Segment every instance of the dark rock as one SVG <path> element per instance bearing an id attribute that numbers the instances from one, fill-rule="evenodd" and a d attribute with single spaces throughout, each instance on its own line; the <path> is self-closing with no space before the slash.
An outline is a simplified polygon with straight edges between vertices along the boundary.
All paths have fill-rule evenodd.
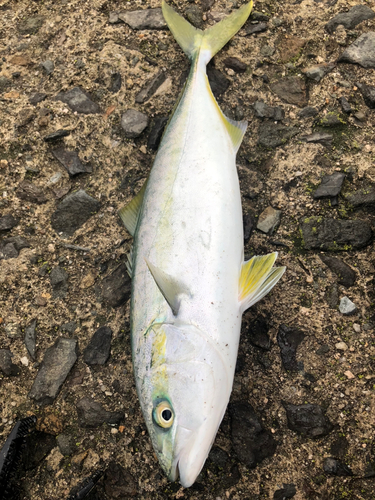
<path id="1" fill-rule="evenodd" d="M 213 446 L 209 454 L 208 459 L 212 462 L 217 466 L 222 469 L 225 467 L 229 460 L 229 456 L 228 455 L 224 450 L 217 446 Z"/>
<path id="2" fill-rule="evenodd" d="M 4 76 L 0 76 L 0 90 L 2 91 L 6 89 L 12 85 L 12 84 L 11 80 L 8 79 Z"/>
<path id="3" fill-rule="evenodd" d="M 29 123 L 35 118 L 35 113 L 33 109 L 29 108 L 22 108 L 18 114 L 16 126 L 19 128 L 26 126 Z"/>
<path id="4" fill-rule="evenodd" d="M 166 79 L 166 74 L 164 71 L 160 71 L 157 75 L 147 82 L 145 85 L 137 95 L 135 99 L 135 102 L 140 104 L 146 102 L 157 90 L 164 82 Z"/>
<path id="5" fill-rule="evenodd" d="M 47 197 L 42 189 L 31 182 L 24 180 L 19 185 L 16 192 L 17 197 L 28 202 L 40 204 L 47 202 Z"/>
<path id="6" fill-rule="evenodd" d="M 316 108 L 309 106 L 307 106 L 299 111 L 298 113 L 298 117 L 303 118 L 315 117 L 318 113 L 318 109 L 317 111 Z"/>
<path id="7" fill-rule="evenodd" d="M 316 404 L 293 405 L 284 403 L 287 419 L 289 429 L 309 438 L 315 438 L 329 434 L 333 428 L 332 424 L 326 416 L 320 406 Z"/>
<path id="8" fill-rule="evenodd" d="M 58 140 L 69 135 L 70 135 L 71 130 L 60 129 L 56 131 L 49 134 L 42 139 L 46 142 L 53 142 Z"/>
<path id="9" fill-rule="evenodd" d="M 371 186 L 367 189 L 357 191 L 348 195 L 347 199 L 351 205 L 355 208 L 362 207 L 367 207 L 371 208 L 371 207 L 375 206 L 375 188 Z"/>
<path id="10" fill-rule="evenodd" d="M 71 321 L 60 326 L 60 330 L 63 332 L 67 332 L 72 335 L 77 328 L 78 326 L 77 322 Z"/>
<path id="11" fill-rule="evenodd" d="M 110 354 L 112 334 L 112 330 L 106 326 L 102 326 L 95 332 L 89 343 L 85 349 L 83 353 L 83 358 L 85 362 L 89 365 L 104 365 L 108 359 Z"/>
<path id="12" fill-rule="evenodd" d="M 76 441 L 72 435 L 66 434 L 59 434 L 56 439 L 60 452 L 65 456 L 69 456 L 71 455 L 76 451 L 77 447 L 75 441 Z"/>
<path id="13" fill-rule="evenodd" d="M 168 121 L 168 116 L 158 116 L 154 118 L 150 133 L 148 139 L 147 145 L 148 149 L 155 151 L 157 150 L 164 131 L 164 129 Z"/>
<path id="14" fill-rule="evenodd" d="M 122 81 L 121 74 L 119 73 L 113 73 L 111 76 L 111 81 L 109 89 L 111 92 L 116 93 L 121 89 Z"/>
<path id="15" fill-rule="evenodd" d="M 48 405 L 53 403 L 77 358 L 77 339 L 59 338 L 54 345 L 47 349 L 30 392 L 29 397 L 35 400 L 39 405 Z"/>
<path id="16" fill-rule="evenodd" d="M 66 92 L 61 92 L 57 95 L 55 99 L 61 101 L 65 103 L 74 111 L 85 114 L 89 114 L 100 113 L 100 109 L 99 105 L 93 102 L 87 93 L 83 91 L 80 87 L 76 87 Z"/>
<path id="17" fill-rule="evenodd" d="M 341 172 L 334 172 L 333 174 L 324 176 L 319 186 L 313 194 L 314 199 L 318 199 L 326 197 L 335 197 L 340 193 L 343 182 L 345 178 L 345 174 Z"/>
<path id="18" fill-rule="evenodd" d="M 124 419 L 124 412 L 118 411 L 113 412 L 105 410 L 101 404 L 95 401 L 89 397 L 83 397 L 77 404 L 77 411 L 79 423 L 80 427 L 97 427 L 105 423 L 112 425 L 118 425 L 120 421 Z"/>
<path id="19" fill-rule="evenodd" d="M 271 342 L 268 333 L 269 328 L 267 322 L 262 318 L 258 318 L 252 322 L 248 325 L 247 330 L 248 335 L 247 336 L 251 344 L 264 350 L 270 350 L 271 346 Z"/>
<path id="20" fill-rule="evenodd" d="M 335 112 L 327 112 L 321 119 L 316 122 L 323 127 L 328 127 L 326 128 L 341 126 L 346 124 L 345 120 L 341 117 L 339 113 Z"/>
<path id="21" fill-rule="evenodd" d="M 35 360 L 36 346 L 36 331 L 37 319 L 33 319 L 26 328 L 25 331 L 24 342 L 28 352 L 32 359 Z"/>
<path id="22" fill-rule="evenodd" d="M 333 18 L 325 25 L 325 29 L 330 33 L 333 33 L 339 25 L 343 25 L 346 29 L 350 30 L 365 20 L 371 19 L 375 17 L 375 13 L 368 7 L 364 5 L 356 5 L 347 12 L 341 13 L 337 15 Z"/>
<path id="23" fill-rule="evenodd" d="M 260 118 L 268 118 L 273 120 L 278 121 L 282 120 L 285 116 L 284 110 L 282 108 L 278 107 L 272 107 L 268 105 L 261 101 L 257 101 L 253 104 L 253 108 L 256 116 Z"/>
<path id="24" fill-rule="evenodd" d="M 166 29 L 167 27 L 166 23 L 163 16 L 161 8 L 153 8 L 155 9 L 150 9 L 131 11 L 122 12 L 118 14 L 119 19 L 121 19 L 124 23 L 128 24 L 131 28 L 136 30 L 157 29 Z"/>
<path id="25" fill-rule="evenodd" d="M 277 444 L 270 432 L 264 429 L 262 425 L 254 411 L 253 407 L 248 402 L 234 402 L 229 405 L 229 413 L 231 420 L 231 428 L 232 444 L 235 452 L 240 462 L 250 468 L 253 468 L 267 457 L 271 457 L 275 452 Z"/>
<path id="26" fill-rule="evenodd" d="M 26 239 L 20 236 L 15 236 L 9 238 L 3 239 L 0 243 L 0 261 L 3 257 L 5 259 L 16 258 L 18 255 L 21 249 L 26 248 L 31 246 Z"/>
<path id="27" fill-rule="evenodd" d="M 42 63 L 41 64 L 41 65 L 45 72 L 47 76 L 53 73 L 54 69 L 54 62 L 51 60 L 47 60 Z"/>
<path id="28" fill-rule="evenodd" d="M 247 64 L 235 57 L 227 57 L 223 62 L 225 67 L 229 68 L 236 72 L 237 73 L 242 73 L 246 72 L 247 66 L 248 68 Z"/>
<path id="29" fill-rule="evenodd" d="M 199 29 L 202 29 L 203 25 L 202 13 L 200 9 L 197 5 L 190 5 L 192 6 L 188 6 L 185 10 L 185 15 L 188 21 L 195 27 Z"/>
<path id="30" fill-rule="evenodd" d="M 52 151 L 53 156 L 59 161 L 68 172 L 70 177 L 73 177 L 81 173 L 91 173 L 92 169 L 91 165 L 87 164 L 82 164 L 78 155 L 77 151 L 70 151 L 65 149 L 65 147 L 60 147 L 53 150 Z"/>
<path id="31" fill-rule="evenodd" d="M 296 105 L 300 107 L 303 107 L 307 105 L 307 101 L 306 86 L 304 80 L 298 77 L 291 76 L 283 78 L 276 82 L 270 85 L 271 90 L 281 99 L 287 102 L 287 103 Z"/>
<path id="32" fill-rule="evenodd" d="M 332 134 L 316 132 L 307 136 L 301 136 L 301 139 L 307 142 L 308 143 L 318 143 L 328 148 L 331 148 L 332 146 L 333 135 Z"/>
<path id="33" fill-rule="evenodd" d="M 125 133 L 125 136 L 129 138 L 135 138 L 140 136 L 147 126 L 149 122 L 148 116 L 136 110 L 132 109 L 128 109 L 121 117 L 121 126 Z"/>
<path id="34" fill-rule="evenodd" d="M 29 35 L 36 34 L 44 23 L 44 19 L 45 20 L 43 16 L 32 16 L 34 17 L 25 16 L 22 21 L 18 28 L 20 33 L 24 35 L 29 34 Z"/>
<path id="35" fill-rule="evenodd" d="M 46 99 L 47 95 L 48 94 L 42 93 L 37 92 L 30 96 L 29 101 L 30 104 L 35 105 L 41 102 Z"/>
<path id="36" fill-rule="evenodd" d="M 353 473 L 351 469 L 345 464 L 341 462 L 341 461 L 331 457 L 328 457 L 324 459 L 323 464 L 323 469 L 325 473 L 336 476 L 353 476 Z"/>
<path id="37" fill-rule="evenodd" d="M 227 90 L 230 84 L 230 82 L 220 71 L 213 67 L 210 64 L 207 68 L 207 74 L 210 85 L 213 95 L 217 98 Z"/>
<path id="38" fill-rule="evenodd" d="M 265 32 L 268 28 L 268 24 L 265 22 L 260 22 L 256 24 L 249 24 L 245 29 L 245 31 L 246 35 L 250 35 L 258 33 Z"/>
<path id="39" fill-rule="evenodd" d="M 275 492 L 273 498 L 275 500 L 284 500 L 292 498 L 296 495 L 297 490 L 294 484 L 284 484 L 283 482 L 283 488 L 276 491 Z"/>
<path id="40" fill-rule="evenodd" d="M 278 44 L 278 48 L 280 55 L 280 60 L 282 63 L 286 63 L 289 61 L 295 60 L 299 58 L 302 52 L 302 50 L 306 43 L 306 40 L 292 35 L 290 33 L 280 38 Z M 273 23 L 276 21 L 273 19 Z"/>
<path id="41" fill-rule="evenodd" d="M 270 16 L 262 12 L 261 12 L 253 10 L 252 11 L 250 15 L 250 21 L 265 22 L 269 22 L 270 18 Z"/>
<path id="42" fill-rule="evenodd" d="M 336 456 L 334 457 L 344 458 L 348 451 L 349 447 L 349 443 L 346 437 L 342 435 L 339 435 L 336 440 L 332 442 L 330 450 L 331 450 L 332 455 Z"/>
<path id="43" fill-rule="evenodd" d="M 42 461 L 43 461 L 56 445 L 56 437 L 50 434 L 36 430 L 26 436 L 25 440 L 25 444 L 24 450 L 22 454 L 22 464 L 23 468 L 27 471 L 34 469 L 39 466 Z"/>
<path id="44" fill-rule="evenodd" d="M 20 219 L 15 217 L 14 216 L 10 214 L 3 215 L 5 216 L 0 217 L 0 231 L 7 231 L 18 225 Z"/>
<path id="45" fill-rule="evenodd" d="M 247 212 L 243 214 L 244 237 L 244 242 L 246 243 L 248 242 L 250 238 L 252 233 L 256 226 L 256 222 L 255 218 L 253 214 L 249 212 Z"/>
<path id="46" fill-rule="evenodd" d="M 130 472 L 117 463 L 113 461 L 109 463 L 109 464 L 106 470 L 104 478 L 104 487 L 106 495 L 111 499 L 121 500 L 126 498 L 138 496 L 138 487 L 137 483 Z"/>
<path id="47" fill-rule="evenodd" d="M 338 99 L 338 100 L 341 106 L 343 112 L 347 113 L 345 114 L 349 114 L 353 111 L 349 103 L 345 97 L 343 96 Z"/>
<path id="48" fill-rule="evenodd" d="M 17 376 L 20 372 L 20 371 L 19 367 L 12 362 L 12 356 L 13 356 L 10 350 L 6 349 L 0 349 L 0 369 L 3 374 L 7 376 Z"/>
<path id="49" fill-rule="evenodd" d="M 336 309 L 339 303 L 339 294 L 338 287 L 336 283 L 333 284 L 327 288 L 325 295 L 325 299 L 331 309 Z"/>
<path id="50" fill-rule="evenodd" d="M 311 66 L 303 70 L 303 72 L 306 76 L 308 78 L 316 82 L 318 82 L 327 74 L 334 69 L 335 65 L 334 63 L 321 63 L 323 64 L 319 64 Z"/>
<path id="51" fill-rule="evenodd" d="M 102 294 L 105 301 L 112 307 L 118 307 L 124 304 L 130 298 L 131 290 L 131 280 L 129 276 L 127 270 L 126 265 L 127 264 L 123 263 L 113 271 L 110 275 L 103 279 L 102 284 Z"/>
<path id="52" fill-rule="evenodd" d="M 375 68 L 375 32 L 371 32 L 364 33 L 349 46 L 338 59 L 338 62 L 343 62 L 357 64 L 365 68 Z"/>
<path id="53" fill-rule="evenodd" d="M 201 0 L 202 11 L 203 10 L 205 12 L 211 9 L 215 2 L 215 0 Z"/>
<path id="54" fill-rule="evenodd" d="M 298 134 L 299 130 L 294 127 L 290 127 L 280 124 L 276 124 L 272 122 L 262 122 L 259 128 L 259 133 L 258 144 L 266 148 L 275 148 L 279 146 L 284 145 L 293 137 Z"/>
<path id="55" fill-rule="evenodd" d="M 304 339 L 305 335 L 299 328 L 289 327 L 285 324 L 281 324 L 278 331 L 277 337 L 277 341 L 280 348 L 280 352 L 283 365 L 285 369 L 292 372 L 296 372 L 301 370 L 301 366 L 298 364 L 296 359 L 297 349 L 300 344 Z"/>
<path id="56" fill-rule="evenodd" d="M 356 84 L 360 91 L 367 106 L 371 109 L 375 109 L 375 86 L 365 85 L 367 84 L 356 83 L 358 84 Z"/>
<path id="57" fill-rule="evenodd" d="M 338 276 L 338 283 L 346 287 L 349 287 L 354 285 L 357 276 L 354 270 L 353 270 L 346 264 L 338 258 L 327 256 L 329 255 L 320 254 L 319 256 L 322 261 Z"/>
<path id="58" fill-rule="evenodd" d="M 61 267 L 56 267 L 51 270 L 50 276 L 50 280 L 52 288 L 53 296 L 54 299 L 60 298 L 63 299 L 66 297 L 68 290 L 68 275 L 66 271 Z"/>
<path id="59" fill-rule="evenodd" d="M 93 214 L 99 210 L 100 206 L 100 202 L 89 196 L 84 190 L 80 190 L 67 196 L 58 206 L 51 219 L 51 223 L 54 230 L 59 233 L 61 232 L 66 236 L 72 236 L 76 230 L 84 224 Z"/>
<path id="60" fill-rule="evenodd" d="M 330 351 L 330 348 L 328 344 L 323 344 L 323 345 L 319 347 L 316 351 L 316 354 L 322 356 L 326 354 Z"/>
<path id="61" fill-rule="evenodd" d="M 370 243 L 372 235 L 371 227 L 368 222 L 359 220 L 340 220 L 318 217 L 311 217 L 303 220 L 301 224 L 305 249 L 315 249 L 337 251 L 343 251 L 355 248 L 362 248 L 366 246 Z"/>

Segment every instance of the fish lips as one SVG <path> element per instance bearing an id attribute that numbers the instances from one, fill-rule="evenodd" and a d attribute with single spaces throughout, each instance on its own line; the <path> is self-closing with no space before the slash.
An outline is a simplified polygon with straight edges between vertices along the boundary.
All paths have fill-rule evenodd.
<path id="1" fill-rule="evenodd" d="M 168 473 L 168 477 L 170 481 L 175 481 L 179 478 L 180 484 L 186 488 L 192 486 L 202 469 L 204 465 L 216 435 L 216 428 L 213 437 L 212 432 L 208 432 L 208 420 L 206 424 L 196 431 L 193 431 L 179 426 L 176 433 L 176 441 L 177 445 L 171 467 Z"/>

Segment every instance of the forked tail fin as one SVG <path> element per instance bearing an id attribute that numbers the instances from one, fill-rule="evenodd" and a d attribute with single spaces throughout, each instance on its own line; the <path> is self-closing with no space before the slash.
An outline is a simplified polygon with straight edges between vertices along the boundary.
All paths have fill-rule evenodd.
<path id="1" fill-rule="evenodd" d="M 162 9 L 165 20 L 170 30 L 178 43 L 187 56 L 192 60 L 203 50 L 207 53 L 207 58 L 206 63 L 236 34 L 246 21 L 251 12 L 253 3 L 252 0 L 215 25 L 204 31 L 194 27 L 163 0 L 162 5 Z"/>

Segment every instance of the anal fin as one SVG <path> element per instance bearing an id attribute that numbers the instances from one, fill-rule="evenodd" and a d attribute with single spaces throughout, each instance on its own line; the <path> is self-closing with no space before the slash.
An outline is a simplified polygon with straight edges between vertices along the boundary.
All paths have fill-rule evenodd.
<path id="1" fill-rule="evenodd" d="M 239 299 L 242 311 L 244 311 L 256 303 L 268 293 L 278 281 L 285 271 L 285 267 L 274 268 L 273 265 L 277 257 L 277 252 L 263 256 L 255 256 L 248 261 L 243 263 L 241 271 L 239 289 Z"/>
<path id="2" fill-rule="evenodd" d="M 153 277 L 156 284 L 171 308 L 174 315 L 177 316 L 179 309 L 180 305 L 181 295 L 184 294 L 189 296 L 191 295 L 187 287 L 183 285 L 180 281 L 171 276 L 152 264 L 146 258 L 145 260 L 147 265 Z"/>
<path id="3" fill-rule="evenodd" d="M 128 204 L 121 208 L 118 212 L 121 219 L 125 227 L 132 236 L 134 236 L 136 229 L 138 221 L 140 211 L 142 204 L 147 183 L 147 179 L 138 193 Z"/>

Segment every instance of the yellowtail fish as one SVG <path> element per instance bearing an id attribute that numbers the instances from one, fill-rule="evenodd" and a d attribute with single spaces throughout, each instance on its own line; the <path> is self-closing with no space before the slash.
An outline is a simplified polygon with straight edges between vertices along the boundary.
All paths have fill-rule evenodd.
<path id="1" fill-rule="evenodd" d="M 212 94 L 206 73 L 206 65 L 242 26 L 251 12 L 252 2 L 245 5 L 214 26 L 204 31 L 194 28 L 163 1 L 162 9 L 167 24 L 182 49 L 191 61 L 191 69 L 184 88 L 165 131 L 149 177 L 137 196 L 119 212 L 125 226 L 135 238 L 130 263 L 132 278 L 131 323 L 132 356 L 137 390 L 147 428 L 161 466 L 172 482 L 179 478 L 182 485 L 187 488 L 194 483 L 207 457 L 226 409 L 232 388 L 243 312 L 263 297 L 282 276 L 285 268 L 273 268 L 277 253 L 244 260 L 242 210 L 235 158 L 247 126 L 247 122 L 235 122 L 225 117 Z"/>

